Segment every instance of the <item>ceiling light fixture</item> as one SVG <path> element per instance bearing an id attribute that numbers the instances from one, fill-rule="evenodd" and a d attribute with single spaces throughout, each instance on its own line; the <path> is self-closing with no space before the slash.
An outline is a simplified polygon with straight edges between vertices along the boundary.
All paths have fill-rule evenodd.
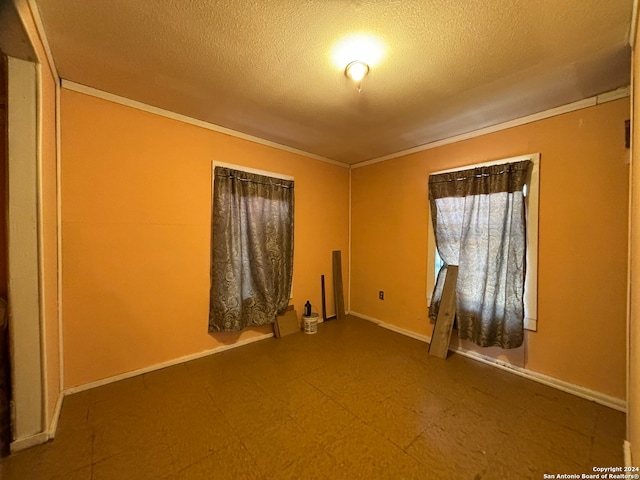
<path id="1" fill-rule="evenodd" d="M 362 87 L 362 82 L 363 78 L 367 75 L 369 71 L 369 67 L 366 63 L 359 61 L 352 61 L 346 66 L 345 71 L 345 75 L 353 81 L 355 82 L 358 92 L 360 92 Z"/>

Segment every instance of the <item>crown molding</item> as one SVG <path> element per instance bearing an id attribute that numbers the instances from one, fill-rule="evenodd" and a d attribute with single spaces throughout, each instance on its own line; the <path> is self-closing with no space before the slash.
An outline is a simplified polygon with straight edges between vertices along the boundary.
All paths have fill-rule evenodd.
<path id="1" fill-rule="evenodd" d="M 627 97 L 630 95 L 630 87 L 626 86 L 612 91 L 540 112 L 516 119 L 443 139 L 425 144 L 405 150 L 381 157 L 353 164 L 351 168 L 355 169 L 405 156 L 427 150 L 500 131 L 545 119 L 608 102 Z"/>
<path id="2" fill-rule="evenodd" d="M 635 40 L 637 28 L 638 20 L 638 0 L 634 0 L 633 2 L 631 22 L 629 33 L 628 42 L 632 49 L 635 47 Z"/>
<path id="3" fill-rule="evenodd" d="M 177 113 L 100 90 L 64 79 L 62 79 L 62 88 L 91 96 L 140 110 L 174 120 L 245 140 L 309 158 L 345 168 L 349 168 L 348 164 L 337 161 L 301 150 L 244 133 Z"/>
<path id="4" fill-rule="evenodd" d="M 60 83 L 60 78 L 58 72 L 48 40 L 39 10 L 35 1 L 36 0 L 27 0 L 27 3 L 31 12 L 38 35 L 42 43 L 46 58 L 55 79 L 56 83 Z"/>

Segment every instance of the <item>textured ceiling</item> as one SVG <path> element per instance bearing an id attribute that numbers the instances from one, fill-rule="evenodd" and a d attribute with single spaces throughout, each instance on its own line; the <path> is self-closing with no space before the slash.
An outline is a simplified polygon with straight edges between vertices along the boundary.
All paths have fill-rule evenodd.
<path id="1" fill-rule="evenodd" d="M 59 74 L 62 78 L 321 156 L 350 164 L 386 155 L 579 100 L 629 84 L 630 52 L 627 42 L 633 0 L 267 0 L 109 0 L 36 0 Z M 344 75 L 344 65 L 333 64 L 334 47 L 347 36 L 359 33 L 374 35 L 384 44 L 384 55 L 365 78 L 360 94 Z"/>

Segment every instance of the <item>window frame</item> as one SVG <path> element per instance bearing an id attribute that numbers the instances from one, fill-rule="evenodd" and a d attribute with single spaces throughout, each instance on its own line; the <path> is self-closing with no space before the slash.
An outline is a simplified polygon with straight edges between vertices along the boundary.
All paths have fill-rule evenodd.
<path id="1" fill-rule="evenodd" d="M 526 182 L 527 190 L 525 201 L 527 241 L 526 260 L 526 269 L 524 293 L 525 314 L 524 323 L 524 329 L 531 331 L 537 331 L 537 301 L 538 279 L 538 244 L 539 222 L 539 190 L 540 152 L 520 156 L 484 162 L 432 172 L 428 175 L 452 172 L 500 164 L 531 160 L 533 165 Z M 427 289 L 426 293 L 427 305 L 431 304 L 432 295 L 435 283 L 435 275 L 436 247 L 430 205 L 428 209 L 427 270 Z"/>
<path id="2" fill-rule="evenodd" d="M 294 181 L 294 177 L 289 175 L 247 167 L 242 165 L 233 164 L 212 160 L 212 170 L 211 168 L 212 177 L 211 182 L 213 190 L 213 176 L 216 167 L 223 167 L 255 174 L 265 176 L 286 180 Z"/>

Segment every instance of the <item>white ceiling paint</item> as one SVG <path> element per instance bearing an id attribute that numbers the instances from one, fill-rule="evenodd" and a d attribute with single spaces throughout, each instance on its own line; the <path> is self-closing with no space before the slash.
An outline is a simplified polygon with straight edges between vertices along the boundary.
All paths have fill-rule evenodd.
<path id="1" fill-rule="evenodd" d="M 400 1 L 280 0 L 263 1 L 235 0 L 170 0 L 142 1 L 120 0 L 36 0 L 60 77 L 67 80 L 333 160 L 351 164 L 377 158 L 587 98 L 629 84 L 630 69 L 629 30 L 631 23 L 632 0 L 404 0 Z M 332 59 L 333 49 L 344 37 L 358 33 L 373 34 L 385 44 L 384 56 L 364 80 L 359 94 Z"/>

